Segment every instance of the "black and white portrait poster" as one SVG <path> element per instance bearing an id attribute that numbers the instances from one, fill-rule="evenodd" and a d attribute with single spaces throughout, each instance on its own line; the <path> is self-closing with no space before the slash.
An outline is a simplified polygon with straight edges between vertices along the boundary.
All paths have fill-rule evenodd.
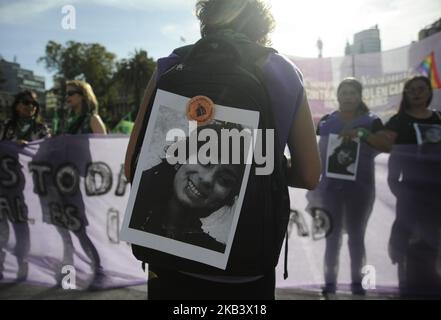
<path id="1" fill-rule="evenodd" d="M 259 123 L 259 112 L 212 104 L 212 117 L 202 123 L 191 120 L 189 107 L 194 99 L 158 90 L 155 99 L 143 142 L 121 231 L 121 238 L 129 242 L 222 269 L 226 267 L 242 205 L 250 170 L 254 143 L 253 134 Z M 233 142 L 234 138 L 229 139 L 228 134 L 239 134 L 239 143 Z M 198 109 L 195 109 L 196 117 L 205 114 Z"/>
<path id="2" fill-rule="evenodd" d="M 435 124 L 422 124 L 414 123 L 414 126 L 416 134 L 417 142 L 419 145 L 428 144 L 437 144 L 441 143 L 441 125 Z"/>
<path id="3" fill-rule="evenodd" d="M 326 176 L 332 178 L 355 181 L 356 180 L 359 157 L 360 144 L 359 139 L 345 140 L 334 133 L 329 135 L 326 159 L 327 159 L 326 166 Z"/>

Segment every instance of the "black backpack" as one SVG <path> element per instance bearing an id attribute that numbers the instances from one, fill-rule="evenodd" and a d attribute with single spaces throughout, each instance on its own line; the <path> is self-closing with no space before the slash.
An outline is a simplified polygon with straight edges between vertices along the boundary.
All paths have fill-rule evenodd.
<path id="1" fill-rule="evenodd" d="M 286 175 L 287 163 L 278 142 L 277 130 L 275 130 L 274 170 L 271 175 L 261 176 L 255 174 L 256 164 L 252 164 L 242 207 L 226 270 L 222 270 L 214 267 L 147 248 L 132 244 L 132 249 L 136 258 L 144 262 L 178 270 L 203 274 L 247 276 L 260 275 L 274 268 L 277 264 L 289 220 L 290 210 L 289 196 Z M 173 52 L 181 57 L 181 61 L 159 77 L 156 88 L 191 98 L 198 95 L 208 96 L 216 104 L 251 110 L 249 106 L 256 106 L 255 111 L 260 111 L 259 129 L 275 129 L 275 122 L 259 64 L 264 61 L 273 50 L 250 42 L 238 42 L 223 36 L 207 36 L 198 41 L 195 45 L 178 48 Z M 136 163 L 144 137 L 154 98 L 152 97 L 135 150 L 134 162 Z M 133 163 L 132 168 L 137 166 Z"/>

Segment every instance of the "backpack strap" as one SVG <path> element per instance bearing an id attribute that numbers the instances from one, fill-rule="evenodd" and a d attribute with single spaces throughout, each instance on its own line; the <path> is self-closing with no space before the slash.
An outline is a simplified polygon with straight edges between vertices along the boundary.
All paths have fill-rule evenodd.
<path id="1" fill-rule="evenodd" d="M 265 210 L 265 221 L 285 221 L 287 225 L 290 213 L 289 196 L 287 178 L 287 160 L 279 143 L 278 130 L 276 130 L 276 124 L 273 111 L 270 102 L 269 95 L 267 94 L 268 99 L 267 104 L 268 108 L 262 110 L 262 115 L 261 119 L 265 119 L 264 127 L 270 129 L 274 129 L 274 159 L 275 161 L 273 174 L 270 176 L 269 189 L 264 191 L 272 200 L 271 210 Z M 288 278 L 288 239 L 287 229 L 284 225 L 276 223 L 273 228 L 269 227 L 268 230 L 273 234 L 267 234 L 272 241 L 265 241 L 264 246 L 264 252 L 273 253 L 275 257 L 267 257 L 264 262 L 265 269 L 273 268 L 277 263 L 280 251 L 274 252 L 274 248 L 281 249 L 282 242 L 285 238 L 285 243 L 284 278 Z M 252 72 L 266 88 L 266 81 L 263 72 L 263 65 L 268 55 L 277 51 L 271 48 L 264 47 L 254 43 L 246 43 L 243 49 L 246 54 L 245 57 L 249 57 L 249 60 L 244 60 L 246 69 Z M 276 197 L 279 201 L 273 201 Z"/>
<path id="2" fill-rule="evenodd" d="M 192 49 L 194 45 L 186 45 L 188 46 L 179 47 L 181 48 L 176 48 L 173 52 L 173 54 L 175 54 L 183 59 L 187 56 Z"/>

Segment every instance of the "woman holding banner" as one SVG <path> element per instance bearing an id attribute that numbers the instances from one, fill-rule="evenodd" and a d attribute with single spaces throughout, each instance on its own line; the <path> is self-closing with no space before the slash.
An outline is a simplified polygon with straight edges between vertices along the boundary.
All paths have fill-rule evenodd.
<path id="1" fill-rule="evenodd" d="M 385 129 L 377 134 L 384 138 L 379 147 L 386 151 L 390 150 L 388 182 L 391 190 L 397 199 L 396 208 L 396 218 L 392 227 L 389 243 L 389 255 L 393 263 L 397 263 L 400 292 L 402 296 L 441 296 L 441 275 L 436 272 L 437 260 L 441 262 L 440 252 L 441 204 L 438 197 L 441 186 L 441 145 L 429 139 L 422 139 L 422 133 L 428 131 L 432 128 L 437 129 L 441 122 L 441 113 L 429 108 L 433 95 L 433 90 L 430 80 L 423 76 L 415 76 L 405 83 L 399 111 L 387 123 Z"/>
<path id="2" fill-rule="evenodd" d="M 43 222 L 53 225 L 61 236 L 63 253 L 58 270 L 56 270 L 55 279 L 60 287 L 63 277 L 63 266 L 74 265 L 74 258 L 78 250 L 73 243 L 72 234 L 76 237 L 81 248 L 89 260 L 91 271 L 91 275 L 88 281 L 89 288 L 101 288 L 105 280 L 104 270 L 101 264 L 101 259 L 95 245 L 89 237 L 88 230 L 90 216 L 81 192 L 72 192 L 72 194 L 60 193 L 54 181 L 48 180 L 46 187 L 48 192 L 39 196 L 43 214 Z M 62 133 L 71 135 L 84 134 L 106 134 L 106 127 L 97 113 L 98 103 L 92 88 L 88 83 L 78 80 L 74 80 L 66 82 L 66 104 L 70 111 L 70 115 Z M 77 143 L 72 143 L 69 147 L 69 154 L 80 156 L 78 160 L 82 162 L 80 167 L 84 168 L 92 162 L 90 151 L 89 139 L 74 139 Z M 34 157 L 34 161 L 51 157 L 56 160 L 59 150 L 54 148 L 53 142 L 42 144 Z M 86 176 L 86 169 L 79 172 L 81 177 Z"/>
<path id="3" fill-rule="evenodd" d="M 319 146 L 323 165 L 322 178 L 318 188 L 307 193 L 307 198 L 309 202 L 307 210 L 315 217 L 318 210 L 327 214 L 331 222 L 331 227 L 326 236 L 326 245 L 324 261 L 324 271 L 325 285 L 323 289 L 323 294 L 335 293 L 337 286 L 338 267 L 342 236 L 345 228 L 349 238 L 348 243 L 351 262 L 351 289 L 354 294 L 365 294 L 361 284 L 362 276 L 361 270 L 365 263 L 365 248 L 364 239 L 367 222 L 371 213 L 375 196 L 374 158 L 378 153 L 370 147 L 373 132 L 383 129 L 383 124 L 379 117 L 371 112 L 362 99 L 362 84 L 354 78 L 346 78 L 339 85 L 337 91 L 339 110 L 322 118 L 318 124 L 317 133 L 320 137 Z M 358 159 L 352 159 L 358 165 L 353 173 L 345 175 L 332 169 L 334 167 L 332 159 L 341 146 L 350 143 L 359 147 Z M 329 146 L 338 135 L 341 141 L 336 143 L 337 147 L 333 150 Z M 358 144 L 357 137 L 362 141 Z M 355 151 L 351 153 L 355 157 Z M 345 159 L 336 159 L 340 161 Z"/>
<path id="4" fill-rule="evenodd" d="M 45 138 L 50 137 L 49 129 L 41 120 L 39 116 L 40 107 L 35 93 L 31 91 L 25 90 L 16 95 L 13 103 L 11 112 L 12 116 L 0 129 L 0 141 L 14 141 L 21 145 L 25 145 L 29 142 Z M 13 227 L 15 233 L 16 243 L 13 253 L 17 259 L 17 280 L 21 281 L 26 279 L 28 274 L 28 267 L 27 258 L 30 247 L 30 232 L 28 222 L 28 213 L 25 205 L 23 209 L 8 215 Z M 6 208 L 2 215 L 0 212 L 0 279 L 3 279 L 3 268 L 5 257 L 5 253 L 3 249 L 7 244 L 9 240 L 9 228 Z M 17 177 L 17 183 L 11 188 L 5 190 L 0 185 L 0 194 L 14 199 L 15 203 L 25 203 L 24 198 L 24 179 L 20 170 L 20 177 Z M 19 160 L 17 155 L 15 155 L 13 161 L 19 165 Z"/>
<path id="5" fill-rule="evenodd" d="M 12 105 L 12 109 L 11 111 L 12 115 L 11 119 L 4 124 L 0 140 L 7 140 L 16 141 L 17 143 L 24 144 L 31 141 L 40 139 L 50 137 L 49 129 L 42 121 L 39 115 L 40 107 L 35 93 L 28 90 L 26 90 L 17 94 Z"/>

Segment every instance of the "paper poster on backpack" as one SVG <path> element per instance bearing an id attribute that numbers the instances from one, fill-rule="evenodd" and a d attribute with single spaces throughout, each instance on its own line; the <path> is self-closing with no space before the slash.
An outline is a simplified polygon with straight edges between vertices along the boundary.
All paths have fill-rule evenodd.
<path id="1" fill-rule="evenodd" d="M 441 143 L 441 125 L 433 124 L 420 124 L 414 123 L 415 132 L 416 132 L 417 141 L 419 145 L 428 144 L 437 144 Z"/>
<path id="2" fill-rule="evenodd" d="M 357 177 L 357 172 L 359 157 L 360 144 L 359 139 L 345 141 L 342 138 L 335 134 L 330 134 L 329 136 L 327 152 L 326 175 L 327 177 L 345 180 L 350 180 L 355 181 Z"/>
<path id="3" fill-rule="evenodd" d="M 128 242 L 183 258 L 199 262 L 222 269 L 226 268 L 249 176 L 253 149 L 253 130 L 258 128 L 259 113 L 226 106 L 215 105 L 211 120 L 198 123 L 188 116 L 190 98 L 158 90 L 152 109 L 141 150 L 120 237 Z"/>

